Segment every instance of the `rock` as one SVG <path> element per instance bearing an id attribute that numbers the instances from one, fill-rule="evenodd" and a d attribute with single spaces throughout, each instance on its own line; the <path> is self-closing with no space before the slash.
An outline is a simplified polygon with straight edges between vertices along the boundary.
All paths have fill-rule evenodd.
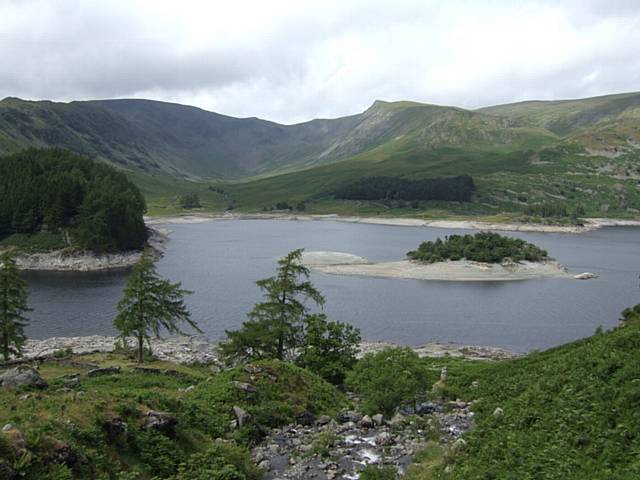
<path id="1" fill-rule="evenodd" d="M 374 427 L 374 422 L 370 416 L 369 415 L 365 415 L 359 422 L 359 426 L 363 428 L 370 428 Z"/>
<path id="2" fill-rule="evenodd" d="M 175 416 L 166 412 L 148 411 L 143 426 L 144 429 L 152 429 L 163 433 L 171 437 L 175 436 L 175 427 L 177 423 L 177 420 Z"/>
<path id="3" fill-rule="evenodd" d="M 262 373 L 263 369 L 260 367 L 256 365 L 249 364 L 244 367 L 244 371 L 249 374 L 254 375 L 256 375 Z"/>
<path id="4" fill-rule="evenodd" d="M 405 420 L 405 416 L 398 412 L 394 415 L 390 421 L 388 421 L 388 424 L 395 427 L 403 424 Z"/>
<path id="5" fill-rule="evenodd" d="M 257 463 L 258 468 L 264 471 L 268 471 L 271 470 L 271 462 L 267 459 L 265 459 Z"/>
<path id="6" fill-rule="evenodd" d="M 76 376 L 71 376 L 69 377 L 63 377 L 62 382 L 65 388 L 75 388 L 79 386 L 80 384 L 80 379 Z"/>
<path id="7" fill-rule="evenodd" d="M 26 442 L 23 435 L 21 431 L 11 424 L 5 424 L 2 429 L 2 432 L 6 439 L 10 442 L 12 446 L 18 450 L 22 451 L 26 449 Z"/>
<path id="8" fill-rule="evenodd" d="M 301 425 L 306 426 L 310 426 L 314 424 L 315 420 L 315 416 L 310 412 L 306 410 L 296 416 L 296 421 Z"/>
<path id="9" fill-rule="evenodd" d="M 584 280 L 593 279 L 598 277 L 598 274 L 597 274 L 590 272 L 585 272 L 578 274 L 574 275 L 574 278 L 580 280 Z"/>
<path id="10" fill-rule="evenodd" d="M 504 414 L 504 410 L 500 407 L 496 407 L 495 411 L 494 409 L 493 415 L 495 418 L 499 418 L 503 416 Z"/>
<path id="11" fill-rule="evenodd" d="M 372 419 L 375 425 L 378 426 L 382 426 L 384 422 L 384 418 L 382 414 L 375 414 L 377 415 L 373 415 Z"/>
<path id="12" fill-rule="evenodd" d="M 77 454 L 67 443 L 56 441 L 53 449 L 52 456 L 50 459 L 51 463 L 62 464 L 69 466 L 72 466 L 78 463 L 79 458 Z"/>
<path id="13" fill-rule="evenodd" d="M 392 435 L 388 432 L 382 432 L 376 436 L 374 440 L 376 445 L 383 446 L 387 446 L 393 444 L 394 440 Z"/>
<path id="14" fill-rule="evenodd" d="M 128 432 L 128 424 L 118 417 L 114 417 L 107 420 L 103 423 L 102 428 L 106 435 L 111 442 L 121 435 L 126 435 Z"/>
<path id="15" fill-rule="evenodd" d="M 256 393 L 257 389 L 252 385 L 248 383 L 236 381 L 231 381 L 232 385 L 239 390 L 244 392 L 247 393 Z"/>
<path id="16" fill-rule="evenodd" d="M 326 415 L 321 415 L 323 416 L 318 417 L 316 421 L 316 425 L 321 426 L 327 425 L 332 420 L 331 417 L 330 417 Z"/>
<path id="17" fill-rule="evenodd" d="M 341 412 L 338 416 L 338 421 L 342 423 L 351 422 L 357 423 L 358 422 L 363 418 L 363 415 L 356 411 L 352 411 L 346 410 Z"/>
<path id="18" fill-rule="evenodd" d="M 0 376 L 0 385 L 4 388 L 33 387 L 36 388 L 44 389 L 48 387 L 48 383 L 44 380 L 36 370 L 31 367 L 23 365 L 21 365 L 8 370 Z"/>
<path id="19" fill-rule="evenodd" d="M 236 419 L 237 425 L 238 427 L 242 427 L 252 422 L 252 416 L 242 408 L 234 405 L 233 409 L 233 413 Z"/>
<path id="20" fill-rule="evenodd" d="M 466 447 L 467 446 L 467 442 L 463 439 L 461 438 L 457 438 L 453 443 L 451 447 L 452 451 L 455 452 L 463 451 Z"/>
<path id="21" fill-rule="evenodd" d="M 441 370 L 440 377 L 440 381 L 445 382 L 447 379 L 448 374 L 448 370 L 447 366 L 443 366 Z"/>
<path id="22" fill-rule="evenodd" d="M 416 413 L 421 415 L 434 413 L 437 412 L 441 412 L 443 409 L 442 405 L 436 403 L 430 402 L 424 402 L 419 404 L 416 409 Z"/>
<path id="23" fill-rule="evenodd" d="M 95 377 L 105 375 L 119 374 L 122 368 L 118 367 L 107 367 L 105 368 L 98 368 L 90 370 L 87 374 L 88 377 Z"/>

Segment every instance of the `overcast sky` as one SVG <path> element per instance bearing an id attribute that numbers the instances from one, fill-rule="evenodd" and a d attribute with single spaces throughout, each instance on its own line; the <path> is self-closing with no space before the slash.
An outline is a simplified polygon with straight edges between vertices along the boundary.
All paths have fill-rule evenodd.
<path id="1" fill-rule="evenodd" d="M 527 99 L 561 99 L 640 90 L 640 0 L 492 1 L 364 0 L 279 1 L 271 0 L 178 1 L 0 0 L 0 96 L 66 101 L 81 99 L 136 97 L 184 103 L 235 116 L 255 116 L 288 124 L 318 117 L 334 117 L 360 112 L 376 100 L 411 100 L 472 108 Z"/>

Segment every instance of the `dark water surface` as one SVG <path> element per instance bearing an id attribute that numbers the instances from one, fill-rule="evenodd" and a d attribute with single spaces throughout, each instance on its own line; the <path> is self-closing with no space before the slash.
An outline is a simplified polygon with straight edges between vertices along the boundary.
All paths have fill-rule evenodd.
<path id="1" fill-rule="evenodd" d="M 510 282 L 448 282 L 337 276 L 313 273 L 312 280 L 328 299 L 325 310 L 329 318 L 357 324 L 366 340 L 384 340 L 413 345 L 434 341 L 497 346 L 522 351 L 547 348 L 589 335 L 600 325 L 606 328 L 615 325 L 622 309 L 639 302 L 638 275 L 640 271 L 640 228 L 607 228 L 582 235 L 508 233 L 539 245 L 575 273 L 590 271 L 601 275 L 595 280 L 544 279 Z M 295 248 L 347 252 L 364 256 L 373 261 L 398 260 L 422 241 L 464 231 L 419 227 L 397 227 L 321 221 L 226 220 L 206 223 L 167 226 L 172 231 L 167 254 L 158 264 L 158 272 L 196 292 L 187 299 L 193 317 L 210 338 L 219 340 L 227 329 L 239 326 L 260 295 L 254 281 L 274 274 L 277 259 Z M 29 273 L 25 276 L 31 287 L 31 321 L 26 334 L 36 338 L 114 333 L 112 325 L 116 305 L 126 281 L 126 273 Z"/>

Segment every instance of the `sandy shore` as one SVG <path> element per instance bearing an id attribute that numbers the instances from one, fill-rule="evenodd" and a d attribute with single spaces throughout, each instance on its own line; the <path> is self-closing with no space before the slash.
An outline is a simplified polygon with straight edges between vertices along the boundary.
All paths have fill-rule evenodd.
<path id="1" fill-rule="evenodd" d="M 426 220 L 415 218 L 363 217 L 353 216 L 341 216 L 332 214 L 322 215 L 313 215 L 278 213 L 250 214 L 215 214 L 200 213 L 181 216 L 149 217 L 145 218 L 147 225 L 200 223 L 219 220 L 248 219 L 267 219 L 301 221 L 331 221 L 393 226 L 430 227 L 438 228 L 529 232 L 558 233 L 584 233 L 606 227 L 622 226 L 627 227 L 640 227 L 640 220 L 625 220 L 598 218 L 585 219 L 585 224 L 581 226 L 565 225 L 544 225 L 532 223 L 496 223 L 467 220 Z"/>
<path id="2" fill-rule="evenodd" d="M 362 257 L 350 254 L 338 252 L 304 252 L 302 260 L 304 264 L 313 269 L 327 274 L 427 280 L 450 281 L 506 281 L 523 280 L 535 278 L 576 278 L 556 261 L 550 260 L 543 262 L 529 262 L 493 264 L 474 262 L 464 260 L 441 262 L 430 264 L 407 260 L 373 263 Z"/>

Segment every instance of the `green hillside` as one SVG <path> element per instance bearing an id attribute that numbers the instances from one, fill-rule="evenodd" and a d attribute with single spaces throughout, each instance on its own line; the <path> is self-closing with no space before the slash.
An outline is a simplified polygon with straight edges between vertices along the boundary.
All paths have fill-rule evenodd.
<path id="1" fill-rule="evenodd" d="M 461 371 L 451 377 L 449 394 L 477 400 L 475 407 L 477 427 L 466 438 L 469 447 L 452 459 L 453 474 L 440 477 L 454 479 L 583 479 L 634 479 L 640 477 L 640 413 L 637 408 L 640 401 L 640 329 L 636 324 L 621 328 L 540 353 L 533 353 L 522 359 L 504 363 L 487 365 L 482 369 Z"/>
<path id="2" fill-rule="evenodd" d="M 262 211 L 287 206 L 304 208 L 306 212 L 420 216 L 479 215 L 529 221 L 554 222 L 572 217 L 585 216 L 636 217 L 640 212 L 640 92 L 576 100 L 543 102 L 535 101 L 484 108 L 476 111 L 412 102 L 376 102 L 361 114 L 330 120 L 316 120 L 294 125 L 282 125 L 254 118 L 234 118 L 187 106 L 146 100 L 110 100 L 66 103 L 32 102 L 11 98 L 0 101 L 0 153 L 14 152 L 28 146 L 59 146 L 122 167 L 145 193 L 152 214 L 178 212 L 178 195 L 197 192 L 205 211 Z M 426 202 L 408 207 L 400 201 L 367 202 L 335 201 L 332 193 L 346 185 L 371 175 L 420 179 L 471 174 L 479 188 L 472 202 L 466 204 Z M 551 219 L 537 214 L 542 211 L 555 213 Z"/>

